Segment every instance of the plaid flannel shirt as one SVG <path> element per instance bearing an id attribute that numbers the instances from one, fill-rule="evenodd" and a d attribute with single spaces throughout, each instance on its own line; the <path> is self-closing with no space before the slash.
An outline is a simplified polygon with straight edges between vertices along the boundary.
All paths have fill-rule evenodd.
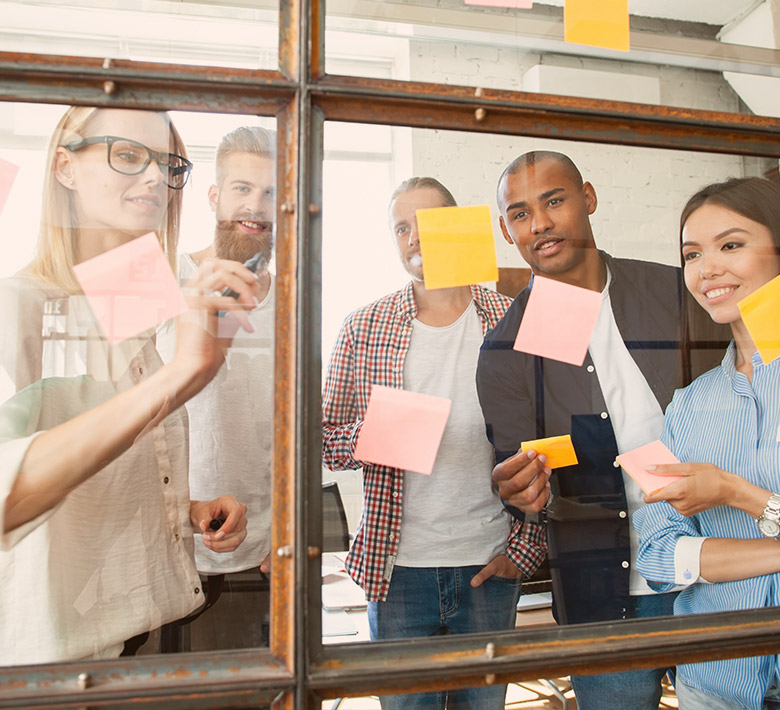
<path id="1" fill-rule="evenodd" d="M 352 313 L 343 325 L 329 363 L 323 397 L 323 464 L 331 470 L 363 469 L 363 508 L 360 524 L 346 562 L 348 573 L 365 590 L 368 601 L 382 601 L 386 599 L 400 536 L 404 477 L 402 469 L 361 462 L 353 457 L 373 384 L 403 388 L 403 367 L 412 334 L 412 322 L 417 313 L 411 281 L 406 287 Z M 542 525 L 516 521 L 508 538 L 506 554 L 526 577 L 530 577 L 547 556 L 546 535 Z M 473 284 L 471 290 L 484 334 L 500 320 L 511 301 L 494 291 Z"/>

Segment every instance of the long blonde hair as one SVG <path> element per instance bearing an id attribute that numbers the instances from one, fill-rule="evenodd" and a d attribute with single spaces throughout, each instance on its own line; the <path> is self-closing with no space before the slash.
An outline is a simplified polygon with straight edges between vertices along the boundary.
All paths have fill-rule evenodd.
<path id="1" fill-rule="evenodd" d="M 58 147 L 87 136 L 89 127 L 103 109 L 96 107 L 81 107 L 71 106 L 57 124 L 49 144 L 43 190 L 41 222 L 36 253 L 31 262 L 22 271 L 35 278 L 58 287 L 71 294 L 81 293 L 81 289 L 73 273 L 79 228 L 72 192 L 60 183 L 55 174 L 55 163 Z M 157 232 L 158 238 L 172 268 L 176 274 L 176 258 L 182 201 L 182 190 L 173 190 L 168 205 L 166 222 Z M 173 152 L 187 158 L 185 145 L 166 112 L 159 113 L 168 122 L 173 142 Z"/>

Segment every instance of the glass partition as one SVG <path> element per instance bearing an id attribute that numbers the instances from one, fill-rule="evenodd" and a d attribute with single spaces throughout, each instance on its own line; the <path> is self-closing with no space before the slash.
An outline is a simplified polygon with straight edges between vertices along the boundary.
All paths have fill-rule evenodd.
<path id="1" fill-rule="evenodd" d="M 6 257 L 0 274 L 3 306 L 2 387 L 4 538 L 0 559 L 7 588 L 2 608 L 6 666 L 177 651 L 267 647 L 270 629 L 270 599 L 274 389 L 276 120 L 251 116 L 3 103 L 0 107 L 0 238 Z"/>
<path id="2" fill-rule="evenodd" d="M 558 707 L 565 703 L 571 704 L 575 702 L 574 694 L 569 679 L 565 677 L 550 679 L 544 679 L 532 681 L 521 681 L 507 684 L 505 703 L 507 708 L 521 708 L 525 710 L 547 710 L 552 707 Z M 347 710 L 378 710 L 381 706 L 378 697 L 343 698 L 338 707 Z M 665 680 L 660 708 L 676 708 L 676 698 L 670 682 Z M 446 694 L 448 699 L 480 692 L 477 687 L 457 690 L 452 689 L 437 691 L 441 694 Z M 327 700 L 322 703 L 322 710 L 329 710 L 333 708 L 334 700 Z"/>
<path id="3" fill-rule="evenodd" d="M 630 2 L 630 51 L 625 51 L 564 41 L 564 0 L 542 0 L 519 10 L 509 2 L 466 2 L 462 0 L 377 2 L 369 0 L 332 0 L 327 3 L 326 66 L 327 73 L 384 78 L 639 103 L 669 107 L 779 116 L 780 108 L 772 99 L 779 76 L 771 4 L 739 0 L 702 5 L 694 0 L 672 3 Z M 597 46 L 601 37 L 596 31 L 592 37 Z"/>
<path id="4" fill-rule="evenodd" d="M 251 69 L 276 69 L 278 65 L 278 23 L 279 3 L 275 0 L 264 2 L 245 2 L 241 0 L 214 0 L 206 2 L 172 2 L 164 0 L 141 4 L 129 1 L 79 0 L 64 2 L 41 0 L 33 2 L 2 0 L 0 7 L 4 20 L 0 33 L 0 50 L 91 57 Z"/>
<path id="5" fill-rule="evenodd" d="M 742 539 L 727 542 L 762 546 L 755 521 L 777 483 L 769 472 L 755 474 L 735 456 L 748 406 L 732 393 L 750 385 L 727 327 L 740 319 L 736 302 L 778 275 L 775 224 L 762 207 L 780 194 L 776 159 L 770 159 L 395 127 L 326 123 L 323 205 L 323 470 L 325 558 L 323 566 L 323 643 L 331 644 L 527 629 L 698 612 L 764 607 L 762 567 L 747 573 L 701 554 L 701 578 L 709 569 L 719 584 L 685 582 L 699 577 L 699 552 L 679 570 L 674 540 L 709 535 Z M 771 465 L 778 413 L 773 364 L 755 361 L 750 376 L 768 419 L 754 434 L 769 447 L 769 459 L 757 453 L 758 469 Z M 664 445 L 699 476 L 688 493 L 677 480 L 647 479 L 645 468 L 665 463 Z M 681 279 L 680 215 L 691 197 L 709 184 L 736 202 L 695 203 L 685 225 L 684 268 Z M 759 671 L 735 661 L 701 667 L 685 666 L 684 676 L 695 684 L 714 670 L 732 678 Z M 730 486 L 761 501 L 752 506 L 725 498 Z M 483 252 L 498 265 L 493 278 L 478 277 Z M 698 501 L 695 517 L 681 500 L 689 494 Z M 734 606 L 729 595 L 738 587 L 748 596 Z M 666 412 L 674 392 L 698 376 Z M 428 450 L 434 462 L 424 467 L 418 450 Z M 358 174 L 365 199 L 354 200 Z M 443 416 L 429 400 L 446 401 Z M 537 324 L 522 340 L 529 317 Z M 349 135 L 352 151 L 338 150 Z M 538 450 L 541 464 L 523 450 Z M 725 387 L 715 400 L 706 392 Z"/>
<path id="6" fill-rule="evenodd" d="M 318 380 L 349 314 L 403 288 L 421 266 L 413 242 L 417 214 L 403 198 L 421 187 L 392 194 L 410 176 L 435 176 L 463 206 L 486 206 L 499 272 L 478 279 L 493 304 L 522 291 L 531 275 L 521 228 L 501 229 L 496 198 L 498 178 L 510 159 L 527 150 L 559 150 L 572 156 L 599 202 L 589 220 L 598 246 L 617 258 L 655 262 L 659 274 L 678 262 L 678 213 L 693 190 L 731 175 L 776 177 L 776 161 L 726 155 L 728 150 L 769 155 L 776 122 L 736 114 L 770 116 L 778 53 L 762 35 L 771 25 L 770 3 L 669 4 L 631 3 L 632 50 L 624 53 L 564 44 L 561 3 L 538 3 L 519 29 L 507 11 L 442 2 L 329 2 L 327 70 L 364 81 L 311 83 L 296 61 L 319 67 L 322 4 L 286 2 L 280 16 L 289 67 L 272 81 L 238 72 L 242 88 L 186 75 L 169 94 L 153 69 L 142 68 L 126 92 L 85 81 L 97 56 L 242 68 L 276 68 L 275 7 L 256 2 L 206 0 L 190 3 L 2 2 L 3 99 L 228 111 L 280 111 L 280 229 L 275 416 L 253 385 L 270 371 L 270 345 L 261 328 L 233 332 L 239 308 L 223 291 L 233 285 L 251 314 L 274 296 L 275 261 L 246 296 L 237 265 L 217 268 L 181 290 L 189 305 L 178 328 L 161 324 L 160 310 L 174 302 L 183 253 L 194 263 L 233 222 L 269 240 L 265 206 L 235 215 L 212 167 L 220 138 L 241 125 L 273 130 L 271 120 L 190 113 L 115 115 L 85 121 L 92 131 L 54 145 L 49 165 L 47 144 L 65 107 L 8 103 L 0 117 L 0 233 L 6 258 L 1 285 L 18 291 L 0 301 L 5 311 L 0 411 L 3 481 L 4 579 L 14 593 L 0 596 L 0 613 L 26 629 L 6 650 L 7 664 L 86 659 L 54 667 L 5 668 L 0 707 L 32 707 L 44 703 L 124 707 L 144 701 L 164 707 L 253 707 L 280 693 L 274 707 L 320 706 L 314 692 L 367 695 L 452 683 L 468 685 L 672 662 L 727 655 L 777 652 L 774 610 L 741 613 L 776 599 L 754 579 L 772 584 L 774 569 L 763 567 L 746 581 L 712 577 L 713 585 L 693 584 L 679 596 L 678 613 L 706 611 L 691 590 L 712 589 L 715 614 L 623 622 L 611 581 L 636 582 L 635 545 L 626 522 L 638 512 L 620 490 L 630 484 L 612 461 L 612 490 L 581 488 L 577 473 L 555 468 L 550 480 L 555 498 L 546 511 L 550 536 L 533 577 L 517 581 L 498 572 L 489 586 L 521 594 L 505 625 L 521 633 L 364 645 L 345 645 L 371 637 L 363 584 L 378 599 L 418 552 L 391 547 L 444 529 L 428 515 L 456 495 L 452 510 L 491 504 L 491 524 L 514 526 L 497 497 L 525 506 L 512 491 L 492 488 L 483 456 L 480 479 L 432 490 L 427 478 L 406 465 L 382 494 L 391 499 L 388 530 L 363 504 L 365 484 L 383 480 L 331 458 L 329 471 L 317 464 Z M 202 444 L 210 483 L 220 483 L 222 458 L 252 469 L 238 498 L 266 496 L 265 466 L 276 473 L 272 651 L 91 661 L 123 652 L 222 649 L 265 644 L 267 593 L 257 565 L 226 568 L 219 601 L 196 619 L 213 585 L 195 555 L 198 538 L 217 544 L 233 525 L 221 507 L 192 519 L 196 472 L 184 459 Z M 773 438 L 778 422 L 771 394 L 760 421 L 763 439 L 743 476 L 760 490 L 736 514 L 740 534 L 771 564 L 775 541 L 762 539 L 754 519 L 776 520 L 765 498 L 774 485 Z M 149 292 L 118 298 L 121 280 L 102 267 L 90 272 L 104 281 L 97 301 L 80 282 L 61 285 L 62 265 L 148 243 L 168 263 L 150 278 L 153 261 L 117 259 L 112 264 Z M 742 693 L 736 702 L 760 704 L 777 656 L 707 666 L 709 676 Z M 579 625 L 569 613 L 571 563 L 592 568 L 606 550 L 604 585 L 575 584 L 577 596 L 597 597 L 607 626 Z M 723 442 L 749 439 L 723 406 L 701 408 L 693 443 L 722 454 Z M 563 137 L 674 147 L 675 151 L 458 133 L 434 127 L 530 132 L 529 117 Z M 504 94 L 503 123 L 484 125 L 461 86 L 539 92 L 537 113 L 528 97 Z M 556 364 L 541 374 L 547 434 L 562 434 L 556 407 L 589 388 L 558 388 Z M 722 333 L 689 331 L 693 374 L 723 353 Z M 632 279 L 632 298 L 678 295 L 666 280 Z M 474 525 L 445 528 L 446 553 L 465 565 L 462 542 Z M 227 366 L 206 358 L 208 335 L 233 338 Z M 41 221 L 61 234 L 49 263 L 33 237 Z M 323 548 L 310 526 L 320 522 L 305 496 L 322 477 Z M 489 437 L 501 452 L 518 448 L 520 437 L 495 438 L 505 417 L 487 416 Z M 429 98 L 384 83 L 393 78 L 435 82 Z M 210 387 L 227 396 L 229 412 L 194 407 Z M 368 523 L 387 536 L 371 541 L 374 568 L 360 578 Z M 680 344 L 664 330 L 652 359 L 657 366 Z M 591 98 L 687 108 L 657 114 Z M 609 403 L 587 409 L 596 428 L 612 425 Z M 319 170 L 320 113 L 349 123 L 326 123 L 325 165 Z M 125 318 L 151 313 L 158 322 L 132 334 Z M 183 408 L 169 396 L 170 374 L 184 396 L 205 385 Z M 607 522 L 608 545 L 583 533 L 593 521 Z M 721 615 L 724 583 L 745 603 Z M 430 369 L 432 381 L 456 361 L 452 347 Z M 337 648 L 319 648 L 319 574 L 322 551 L 323 641 Z M 52 602 L 45 630 L 25 609 Z M 324 182 L 322 272 L 319 263 L 319 186 Z M 723 536 L 717 516 L 703 515 L 703 533 Z M 16 51 L 74 56 L 59 65 Z M 358 123 L 374 120 L 430 126 L 425 130 Z M 275 462 L 265 450 L 262 428 L 273 429 Z M 264 527 L 248 505 L 248 537 Z M 669 572 L 643 567 L 653 581 L 668 583 Z M 344 581 L 357 590 L 357 603 L 344 605 Z M 216 438 L 212 420 L 242 441 Z M 145 185 L 140 193 L 116 190 L 126 180 Z M 507 376 L 494 388 L 495 400 L 510 390 Z M 605 367 L 582 365 L 599 382 Z M 535 245 L 558 253 L 557 238 Z M 257 367 L 238 384 L 230 375 Z M 175 286 L 161 291 L 163 272 Z M 707 313 L 693 302 L 687 315 Z"/>

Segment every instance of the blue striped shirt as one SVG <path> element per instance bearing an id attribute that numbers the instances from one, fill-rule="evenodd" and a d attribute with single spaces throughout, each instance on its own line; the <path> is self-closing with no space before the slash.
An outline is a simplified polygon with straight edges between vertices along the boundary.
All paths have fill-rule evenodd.
<path id="1" fill-rule="evenodd" d="M 736 474 L 769 491 L 780 491 L 780 359 L 765 366 L 758 353 L 753 355 L 753 383 L 735 369 L 735 347 L 732 341 L 720 366 L 704 374 L 686 388 L 676 392 L 666 412 L 662 440 L 682 462 L 710 463 Z M 657 592 L 673 589 L 675 576 L 674 557 L 675 547 L 680 537 L 761 538 L 754 518 L 731 506 L 720 506 L 687 518 L 665 502 L 645 506 L 635 514 L 633 521 L 640 535 L 637 568 Z M 678 671 L 686 684 L 750 709 L 760 710 L 767 690 L 778 672 L 778 656 L 761 656 L 678 666 Z M 738 610 L 780 605 L 780 573 L 742 580 L 710 584 L 694 582 L 680 593 L 675 603 L 675 615 Z"/>

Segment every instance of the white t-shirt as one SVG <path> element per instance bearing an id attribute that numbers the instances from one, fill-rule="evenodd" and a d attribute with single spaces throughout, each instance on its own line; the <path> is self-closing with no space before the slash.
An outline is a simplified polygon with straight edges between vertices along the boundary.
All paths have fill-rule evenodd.
<path id="1" fill-rule="evenodd" d="M 236 551 L 228 553 L 215 553 L 204 546 L 200 535 L 195 536 L 195 554 L 198 570 L 203 574 L 231 573 L 257 567 L 270 552 L 272 447 L 273 441 L 273 372 L 275 301 L 273 278 L 268 293 L 260 304 L 248 314 L 255 333 L 240 330 L 228 350 L 225 362 L 213 380 L 197 395 L 186 404 L 190 425 L 189 449 L 190 459 L 190 495 L 195 500 L 208 500 L 230 493 L 247 506 L 247 537 Z M 172 358 L 175 346 L 175 333 L 169 325 L 158 332 L 157 348 L 167 362 Z M 198 267 L 188 254 L 180 256 L 179 277 L 182 283 L 195 275 Z"/>
<path id="2" fill-rule="evenodd" d="M 608 273 L 607 285 L 602 293 L 601 310 L 589 344 L 589 350 L 609 413 L 620 454 L 627 452 L 658 439 L 663 429 L 663 413 L 657 400 L 636 363 L 629 353 L 617 327 L 611 305 L 609 290 L 612 275 Z M 641 595 L 654 593 L 634 566 L 638 548 L 638 535 L 633 525 L 629 524 L 631 561 L 629 588 L 631 595 Z M 633 479 L 623 472 L 623 476 L 628 508 L 629 521 L 637 509 L 644 505 L 643 492 Z"/>
<path id="3" fill-rule="evenodd" d="M 485 433 L 484 421 L 477 397 L 475 377 L 478 356 L 483 337 L 480 319 L 472 302 L 456 322 L 446 327 L 433 327 L 414 320 L 411 341 L 404 365 L 404 389 L 450 399 L 452 406 L 433 470 L 429 476 L 407 471 L 404 475 L 403 515 L 396 565 L 412 567 L 455 567 L 484 564 L 505 550 L 511 526 L 510 519 L 492 486 L 493 451 Z"/>

